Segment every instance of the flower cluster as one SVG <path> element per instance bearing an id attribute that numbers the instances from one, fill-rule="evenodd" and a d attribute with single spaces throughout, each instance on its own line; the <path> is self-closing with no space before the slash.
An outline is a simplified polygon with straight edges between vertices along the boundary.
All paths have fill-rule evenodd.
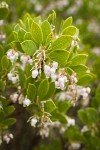
<path id="1" fill-rule="evenodd" d="M 26 107 L 30 105 L 31 103 L 30 99 L 27 98 L 27 95 L 24 97 L 21 91 L 21 87 L 19 86 L 18 85 L 18 90 L 10 95 L 10 99 L 13 103 L 17 103 L 16 102 L 23 105 L 23 107 Z"/>
<path id="2" fill-rule="evenodd" d="M 68 147 L 69 150 L 79 150 L 81 146 L 81 144 L 77 142 L 71 142 L 71 143 Z"/>
<path id="3" fill-rule="evenodd" d="M 19 55 L 18 52 L 17 52 L 13 49 L 9 49 L 11 50 L 8 50 L 7 54 L 8 60 L 9 58 L 11 62 L 14 63 L 15 60 L 17 60 Z"/>
<path id="4" fill-rule="evenodd" d="M 35 117 L 31 119 L 30 123 L 32 127 L 36 127 L 36 125 L 38 121 L 39 120 Z"/>
<path id="5" fill-rule="evenodd" d="M 50 78 L 51 76 L 52 81 L 55 81 L 57 77 L 56 73 L 55 75 L 56 70 L 58 67 L 58 63 L 57 62 L 53 62 L 52 65 L 52 67 L 50 67 L 50 66 L 45 64 L 44 67 L 44 71 L 46 78 Z M 32 71 L 32 77 L 35 78 L 39 75 L 39 73 L 38 69 L 36 69 Z"/>
<path id="6" fill-rule="evenodd" d="M 21 67 L 23 71 L 24 69 L 25 71 L 25 66 L 28 64 L 32 65 L 33 61 L 31 57 L 29 55 L 25 55 L 21 54 L 20 59 L 20 60 L 22 63 Z"/>
<path id="7" fill-rule="evenodd" d="M 52 122 L 49 117 L 49 114 L 44 114 L 41 118 L 41 123 L 39 125 L 40 128 L 39 133 L 43 139 L 45 136 L 47 138 L 49 135 L 51 125 L 52 127 Z"/>
<path id="8" fill-rule="evenodd" d="M 65 88 L 65 83 L 69 81 L 68 80 L 66 76 L 61 74 L 61 76 L 59 73 L 58 78 L 58 79 L 59 80 L 55 81 L 55 87 L 58 89 L 64 90 Z"/>
<path id="9" fill-rule="evenodd" d="M 71 101 L 75 100 L 76 101 L 78 97 L 77 96 L 76 85 L 69 85 L 67 90 L 66 93 L 66 99 Z"/>
<path id="10" fill-rule="evenodd" d="M 43 70 L 44 68 L 44 73 L 46 77 L 46 78 L 50 78 L 52 82 L 55 82 L 55 87 L 58 89 L 64 90 L 66 86 L 65 85 L 68 81 L 68 80 L 67 76 L 63 74 L 61 70 L 59 72 L 58 66 L 58 62 L 53 62 L 50 67 L 49 65 L 45 64 Z M 39 74 L 39 73 L 38 69 L 36 69 L 32 71 L 32 78 L 37 78 Z"/>
<path id="11" fill-rule="evenodd" d="M 10 96 L 10 100 L 14 103 L 18 102 L 19 104 L 23 104 L 23 107 L 26 107 L 30 105 L 31 103 L 31 101 L 26 97 L 28 96 L 24 97 L 21 93 L 14 92 L 16 93 L 11 94 Z"/>
<path id="12" fill-rule="evenodd" d="M 17 74 L 13 72 L 9 72 L 7 75 L 8 79 L 11 81 L 12 81 L 13 84 L 17 83 L 19 81 L 19 77 L 18 74 Z"/>
<path id="13" fill-rule="evenodd" d="M 45 112 L 46 113 L 42 113 L 44 114 L 40 117 L 36 115 L 29 118 L 28 122 L 30 122 L 31 126 L 35 128 L 38 127 L 39 129 L 39 134 L 40 134 L 42 138 L 50 136 L 49 135 L 51 125 L 52 127 L 52 122 L 49 117 L 51 117 L 49 115 L 51 114 L 49 114 Z"/>
<path id="14" fill-rule="evenodd" d="M 52 67 L 51 67 L 48 65 L 44 65 L 44 72 L 46 76 L 46 78 L 50 78 L 50 76 L 52 80 L 55 81 L 56 79 L 57 78 L 55 73 L 58 67 L 58 63 L 57 62 L 53 62 L 52 65 Z"/>
<path id="15" fill-rule="evenodd" d="M 26 97 L 23 101 L 23 107 L 26 107 L 30 105 L 31 103 L 31 101 L 27 98 Z"/>
<path id="16" fill-rule="evenodd" d="M 0 146 L 4 140 L 7 144 L 9 143 L 12 138 L 13 140 L 13 134 L 9 133 L 6 134 L 1 137 L 0 135 Z"/>
<path id="17" fill-rule="evenodd" d="M 91 90 L 89 89 L 91 88 L 87 87 L 86 88 L 81 86 L 71 85 L 69 85 L 68 88 L 67 92 L 63 94 L 63 97 L 59 96 L 62 97 L 59 99 L 64 98 L 70 100 L 76 99 L 77 101 L 81 96 L 83 100 L 89 99 L 88 98 L 89 94 Z"/>
<path id="18" fill-rule="evenodd" d="M 75 124 L 75 119 L 73 119 L 69 117 L 67 117 L 67 126 L 69 127 L 70 126 L 74 126 Z"/>
<path id="19" fill-rule="evenodd" d="M 87 88 L 81 86 L 77 86 L 77 93 L 78 97 L 82 96 L 83 100 L 86 100 L 87 99 L 89 94 L 91 90 L 89 87 L 85 87 Z"/>

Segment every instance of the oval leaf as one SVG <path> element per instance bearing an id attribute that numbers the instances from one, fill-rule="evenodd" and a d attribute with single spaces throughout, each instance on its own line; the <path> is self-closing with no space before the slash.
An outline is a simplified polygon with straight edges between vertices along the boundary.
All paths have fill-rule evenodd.
<path id="1" fill-rule="evenodd" d="M 80 119 L 84 124 L 88 124 L 97 123 L 99 119 L 98 113 L 97 113 L 96 109 L 92 108 L 87 108 L 84 110 L 80 110 L 78 111 L 78 115 Z"/>
<path id="2" fill-rule="evenodd" d="M 58 62 L 59 65 L 64 66 L 66 65 L 68 57 L 69 57 L 69 52 L 65 50 L 56 50 L 52 51 L 48 54 L 51 60 Z"/>
<path id="3" fill-rule="evenodd" d="M 62 29 L 64 29 L 72 24 L 73 19 L 71 18 L 73 17 L 68 17 L 63 23 Z"/>
<path id="4" fill-rule="evenodd" d="M 1 65 L 3 69 L 7 69 L 9 65 L 9 61 L 6 55 L 4 55 L 1 60 Z"/>
<path id="5" fill-rule="evenodd" d="M 42 80 L 38 88 L 38 90 L 37 95 L 38 95 L 40 100 L 44 100 L 43 99 L 46 95 L 48 91 L 49 87 L 49 83 L 47 79 L 43 79 L 45 80 Z"/>
<path id="6" fill-rule="evenodd" d="M 51 99 L 47 100 L 44 104 L 44 111 L 49 113 L 53 112 L 56 108 L 56 106 L 52 100 Z"/>
<path id="7" fill-rule="evenodd" d="M 34 100 L 36 95 L 36 88 L 34 84 L 29 83 L 28 85 L 27 94 L 27 98 L 31 99 L 29 100 Z"/>
<path id="8" fill-rule="evenodd" d="M 62 33 L 64 35 L 69 35 L 74 36 L 77 32 L 78 34 L 78 29 L 74 26 L 70 26 L 66 28 L 65 28 Z"/>
<path id="9" fill-rule="evenodd" d="M 68 48 L 71 44 L 72 40 L 72 37 L 67 35 L 68 36 L 64 36 L 64 35 L 60 37 L 55 40 L 52 44 L 50 48 L 52 50 L 58 50 L 59 48 L 59 50 Z"/>
<path id="10" fill-rule="evenodd" d="M 81 64 L 85 64 L 88 56 L 85 54 L 78 54 L 77 56 L 73 57 L 71 61 L 72 61 L 71 66 L 75 66 Z"/>
<path id="11" fill-rule="evenodd" d="M 90 83 L 93 79 L 94 78 L 92 74 L 86 73 L 80 77 L 77 84 L 83 86 L 85 86 Z"/>
<path id="12" fill-rule="evenodd" d="M 26 40 L 22 42 L 21 45 L 22 48 L 25 53 L 29 55 L 33 55 L 34 53 L 35 51 L 36 53 L 37 48 L 35 44 L 32 40 Z"/>
<path id="13" fill-rule="evenodd" d="M 42 24 L 41 26 L 43 34 L 43 43 L 45 43 L 48 36 L 51 32 L 51 28 L 49 23 L 46 19 Z"/>
<path id="14" fill-rule="evenodd" d="M 33 38 L 38 45 L 40 45 L 42 42 L 43 34 L 42 36 L 42 31 L 39 25 L 35 22 L 33 22 L 31 28 L 31 33 Z"/>

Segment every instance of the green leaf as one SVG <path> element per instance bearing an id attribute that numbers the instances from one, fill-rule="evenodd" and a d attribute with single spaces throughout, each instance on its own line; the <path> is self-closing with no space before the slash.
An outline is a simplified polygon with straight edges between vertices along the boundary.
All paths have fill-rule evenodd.
<path id="1" fill-rule="evenodd" d="M 80 110 L 78 111 L 78 115 L 81 121 L 85 124 L 90 125 L 94 123 L 97 123 L 99 121 L 99 117 L 97 112 L 96 109 L 92 108 L 87 108 L 83 110 Z"/>
<path id="2" fill-rule="evenodd" d="M 33 84 L 29 83 L 28 85 L 27 94 L 27 98 L 31 99 L 29 100 L 34 100 L 36 95 L 36 86 Z"/>
<path id="3" fill-rule="evenodd" d="M 67 138 L 71 141 L 76 141 L 79 142 L 77 141 L 81 142 L 85 140 L 85 139 L 80 132 L 76 126 L 71 126 L 67 129 L 69 130 L 66 130 L 64 134 L 66 138 Z"/>
<path id="4" fill-rule="evenodd" d="M 18 32 L 18 38 L 21 43 L 24 39 L 24 36 L 26 32 L 23 28 L 20 28 Z"/>
<path id="5" fill-rule="evenodd" d="M 4 107 L 4 111 L 6 115 L 9 115 L 13 113 L 15 109 L 15 107 L 13 106 L 9 106 L 5 108 Z"/>
<path id="6" fill-rule="evenodd" d="M 1 80 L 0 81 L 0 90 L 3 91 L 4 91 L 6 83 L 5 81 Z"/>
<path id="7" fill-rule="evenodd" d="M 67 27 L 63 30 L 62 35 L 68 35 L 75 36 L 73 35 L 78 34 L 78 29 L 74 26 L 71 26 Z"/>
<path id="8" fill-rule="evenodd" d="M 1 62 L 1 58 L 2 58 L 4 54 L 4 50 L 1 44 L 0 47 L 0 60 Z"/>
<path id="9" fill-rule="evenodd" d="M 73 17 L 68 17 L 63 23 L 62 29 L 64 29 L 72 24 L 73 19 L 71 18 Z"/>
<path id="10" fill-rule="evenodd" d="M 5 2 L 1 2 L 0 5 L 0 20 L 2 20 L 6 18 L 8 14 L 9 10 L 8 9 L 8 4 Z"/>
<path id="11" fill-rule="evenodd" d="M 3 69 L 7 69 L 9 65 L 9 61 L 6 55 L 4 55 L 1 60 L 1 65 Z"/>
<path id="12" fill-rule="evenodd" d="M 54 82 L 51 82 L 49 85 L 49 89 L 45 98 L 43 99 L 47 99 L 53 96 L 55 92 L 56 88 L 55 90 L 55 86 Z"/>
<path id="13" fill-rule="evenodd" d="M 56 13 L 53 9 L 51 14 L 49 14 L 48 19 L 49 23 L 53 25 L 55 25 L 56 15 Z"/>
<path id="14" fill-rule="evenodd" d="M 48 46 L 49 46 L 51 42 L 53 37 L 53 33 L 51 32 L 47 37 L 45 45 Z"/>
<path id="15" fill-rule="evenodd" d="M 24 40 L 33 40 L 32 36 L 30 32 L 26 32 L 24 36 Z"/>
<path id="16" fill-rule="evenodd" d="M 87 135 L 85 132 L 85 139 L 86 137 L 88 147 L 86 147 L 90 150 L 99 150 L 100 148 L 100 138 L 94 135 L 91 135 L 91 133 Z"/>
<path id="17" fill-rule="evenodd" d="M 63 123 L 67 123 L 66 115 L 58 111 L 54 111 L 52 114 L 52 120 L 56 120 L 62 122 Z"/>
<path id="18" fill-rule="evenodd" d="M 0 111 L 0 124 L 2 122 L 5 116 L 5 112 L 1 110 Z"/>
<path id="19" fill-rule="evenodd" d="M 42 43 L 43 37 L 42 31 L 40 27 L 37 23 L 33 22 L 31 28 L 31 33 L 33 38 L 35 42 L 39 45 Z"/>
<path id="20" fill-rule="evenodd" d="M 32 22 L 33 24 L 33 19 L 31 17 L 27 17 L 26 22 L 25 20 L 26 29 L 29 33 L 30 32 L 31 26 Z"/>
<path id="21" fill-rule="evenodd" d="M 68 57 L 69 57 L 69 52 L 65 50 L 56 50 L 52 51 L 48 54 L 51 60 L 58 62 L 59 65 L 64 66 L 66 65 Z"/>
<path id="22" fill-rule="evenodd" d="M 43 21 L 42 20 L 41 16 L 38 16 L 33 18 L 34 22 L 37 22 L 35 23 L 39 24 Z"/>
<path id="23" fill-rule="evenodd" d="M 23 50 L 21 46 L 20 42 L 16 41 L 12 41 L 11 44 L 12 47 L 16 47 L 16 51 L 17 50 L 23 53 Z"/>
<path id="24" fill-rule="evenodd" d="M 20 29 L 20 25 L 17 23 L 14 28 L 14 31 L 12 32 L 17 33 Z"/>
<path id="25" fill-rule="evenodd" d="M 6 101 L 8 100 L 4 97 L 0 96 L 0 101 L 4 109 L 7 105 L 8 105 L 9 101 Z"/>
<path id="26" fill-rule="evenodd" d="M 21 45 L 22 48 L 25 53 L 29 55 L 33 55 L 34 53 L 35 51 L 36 53 L 37 48 L 35 44 L 32 40 L 26 40 L 22 42 Z"/>
<path id="27" fill-rule="evenodd" d="M 25 66 L 25 73 L 27 77 L 31 76 L 32 74 L 31 69 L 32 71 L 32 65 L 28 64 Z"/>
<path id="28" fill-rule="evenodd" d="M 50 48 L 52 50 L 59 50 L 68 48 L 71 44 L 72 40 L 72 37 L 68 35 L 67 36 L 63 35 L 62 36 L 56 39 L 52 44 Z"/>
<path id="29" fill-rule="evenodd" d="M 10 119 L 6 119 L 3 123 L 5 126 L 9 126 L 13 125 L 16 121 L 16 119 L 14 118 L 8 118 Z"/>
<path id="30" fill-rule="evenodd" d="M 88 56 L 85 54 L 78 54 L 77 56 L 73 57 L 71 61 L 72 61 L 71 66 L 77 66 L 75 65 L 85 64 Z"/>
<path id="31" fill-rule="evenodd" d="M 44 104 L 44 111 L 49 113 L 53 112 L 56 108 L 56 106 L 52 100 L 51 99 L 47 100 Z"/>
<path id="32" fill-rule="evenodd" d="M 85 65 L 78 65 L 76 66 L 70 66 L 70 68 L 74 71 L 75 71 L 78 76 L 83 75 L 84 72 L 85 74 L 88 69 Z"/>
<path id="33" fill-rule="evenodd" d="M 49 23 L 46 19 L 45 22 L 44 20 L 41 26 L 43 34 L 43 43 L 45 43 L 48 36 L 51 32 L 51 28 Z"/>
<path id="34" fill-rule="evenodd" d="M 65 112 L 69 109 L 71 105 L 69 101 L 62 101 L 58 102 L 58 108 L 60 112 Z"/>
<path id="35" fill-rule="evenodd" d="M 46 95 L 49 89 L 49 83 L 47 79 L 43 79 L 45 80 L 42 80 L 38 88 L 38 90 L 37 95 L 38 95 L 40 100 L 44 100 L 43 99 Z"/>
<path id="36" fill-rule="evenodd" d="M 22 69 L 18 68 L 18 72 L 20 84 L 22 88 L 24 88 L 26 84 L 26 79 L 24 71 Z"/>
<path id="37" fill-rule="evenodd" d="M 80 77 L 77 84 L 83 86 L 84 86 L 90 83 L 93 79 L 94 78 L 92 74 L 88 73 L 86 73 Z"/>
<path id="38" fill-rule="evenodd" d="M 25 25 L 23 21 L 24 20 L 19 19 L 19 23 L 20 27 L 23 27 L 21 28 L 26 29 Z"/>
<path id="39" fill-rule="evenodd" d="M 99 85 L 96 90 L 95 95 L 92 99 L 92 106 L 98 109 L 99 111 L 100 107 L 100 85 Z"/>

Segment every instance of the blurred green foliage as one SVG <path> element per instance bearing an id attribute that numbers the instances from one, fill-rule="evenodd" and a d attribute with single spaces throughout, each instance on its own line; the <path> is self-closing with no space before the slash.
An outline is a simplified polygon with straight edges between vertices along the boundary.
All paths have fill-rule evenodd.
<path id="1" fill-rule="evenodd" d="M 95 80 L 90 85 L 92 90 L 90 99 L 89 103 L 86 107 L 81 105 L 81 101 L 74 111 L 74 108 L 69 108 L 68 106 L 68 110 L 67 114 L 76 119 L 77 126 L 73 127 L 69 127 L 67 131 L 65 131 L 64 135 L 60 135 L 59 133 L 59 129 L 55 132 L 55 136 L 52 132 L 50 139 L 48 139 L 40 140 L 33 150 L 55 150 L 53 149 L 61 150 L 61 149 L 65 150 L 67 149 L 72 150 L 69 145 L 73 142 L 77 143 L 81 143 L 81 147 L 78 149 L 91 150 L 99 150 L 100 148 L 100 130 L 99 132 L 100 124 L 100 89 L 100 35 L 100 0 L 91 0 L 93 1 L 87 0 L 55 0 L 20 0 L 5 0 L 7 3 L 9 7 L 9 13 L 5 20 L 4 26 L 2 28 L 0 25 L 0 33 L 6 33 L 7 38 L 5 44 L 1 39 L 0 42 L 5 48 L 5 52 L 8 48 L 9 46 L 8 42 L 9 43 L 13 37 L 11 33 L 14 26 L 16 22 L 20 18 L 22 18 L 25 13 L 29 13 L 33 16 L 40 15 L 44 18 L 50 13 L 53 8 L 57 13 L 58 18 L 57 20 L 57 24 L 59 28 L 61 20 L 61 19 L 65 19 L 70 16 L 74 17 L 73 18 L 74 23 L 77 28 L 79 28 L 80 36 L 80 48 L 82 53 L 84 52 L 89 55 L 87 64 L 91 69 L 92 71 L 96 76 Z M 89 129 L 89 130 L 83 133 L 81 133 L 81 128 L 85 124 Z M 7 67 L 8 61 L 5 56 L 3 58 L 1 58 L 5 60 L 5 63 L 1 65 L 6 68 Z M 5 87 L 5 83 L 0 80 L 0 88 L 4 88 Z M 0 48 L 0 57 L 2 57 L 3 56 L 2 45 Z M 6 150 L 7 146 L 3 145 L 2 150 Z M 6 117 L 6 115 L 2 111 L 0 115 Z M 19 150 L 24 150 L 26 149 L 22 146 Z M 12 150 L 10 145 L 9 144 L 8 149 Z M 67 109 L 67 104 L 65 104 L 66 106 L 66 111 Z M 23 143 L 27 142 L 25 140 Z M 12 144 L 14 148 L 14 146 L 16 145 Z M 14 120 L 12 120 L 13 124 Z M 5 72 L 6 69 L 3 71 Z M 24 135 L 22 138 L 25 137 Z M 61 107 L 60 108 L 62 111 Z M 10 109 L 9 107 L 8 110 Z"/>

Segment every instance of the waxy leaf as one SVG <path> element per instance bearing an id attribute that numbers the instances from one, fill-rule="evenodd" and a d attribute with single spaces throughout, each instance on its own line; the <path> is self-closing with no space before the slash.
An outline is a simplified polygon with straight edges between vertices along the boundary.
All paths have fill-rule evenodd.
<path id="1" fill-rule="evenodd" d="M 56 108 L 56 106 L 52 100 L 51 99 L 47 100 L 44 104 L 44 111 L 49 113 L 53 112 Z"/>
<path id="2" fill-rule="evenodd" d="M 21 43 L 24 39 L 24 36 L 26 32 L 23 28 L 20 28 L 18 32 L 18 38 Z"/>
<path id="3" fill-rule="evenodd" d="M 4 109 L 5 115 L 9 115 L 13 113 L 15 109 L 15 107 L 13 106 L 9 106 Z"/>
<path id="4" fill-rule="evenodd" d="M 55 92 L 56 88 L 55 90 L 55 86 L 54 82 L 51 82 L 49 85 L 49 89 L 45 98 L 46 99 L 50 98 L 51 97 L 52 97 Z"/>
<path id="5" fill-rule="evenodd" d="M 69 67 L 74 71 L 75 71 L 78 76 L 83 75 L 84 72 L 85 74 L 88 69 L 85 65 L 83 65 L 79 64 L 81 65 L 71 66 Z"/>
<path id="6" fill-rule="evenodd" d="M 31 40 L 26 40 L 22 42 L 21 45 L 22 48 L 24 52 L 28 55 L 33 55 L 34 53 L 35 51 L 36 53 L 37 48 L 35 43 Z"/>
<path id="7" fill-rule="evenodd" d="M 68 17 L 63 23 L 62 29 L 64 29 L 72 24 L 73 19 L 71 18 L 73 17 Z"/>
<path id="8" fill-rule="evenodd" d="M 85 54 L 78 54 L 77 56 L 73 57 L 71 61 L 72 61 L 71 66 L 75 66 L 81 64 L 85 64 L 88 56 Z"/>
<path id="9" fill-rule="evenodd" d="M 70 26 L 66 28 L 65 28 L 62 33 L 62 35 L 69 35 L 73 36 L 78 33 L 78 29 L 74 26 Z"/>
<path id="10" fill-rule="evenodd" d="M 63 123 L 67 123 L 67 120 L 66 115 L 58 111 L 54 111 L 52 114 L 52 120 L 56 120 L 62 122 Z"/>
<path id="11" fill-rule="evenodd" d="M 33 22 L 31 28 L 31 33 L 33 38 L 35 42 L 39 45 L 42 43 L 43 37 L 42 31 L 39 25 L 35 22 Z"/>
<path id="12" fill-rule="evenodd" d="M 7 69 L 9 65 L 9 61 L 6 55 L 4 55 L 1 60 L 1 65 L 3 69 Z"/>
<path id="13" fill-rule="evenodd" d="M 29 100 L 34 100 L 36 95 L 36 86 L 33 84 L 29 83 L 28 85 L 27 94 L 27 98 L 31 99 Z"/>
<path id="14" fill-rule="evenodd" d="M 10 119 L 6 119 L 3 123 L 5 126 L 9 126 L 13 125 L 16 121 L 16 119 L 14 118 L 8 118 Z"/>
<path id="15" fill-rule="evenodd" d="M 41 25 L 42 30 L 43 34 L 43 43 L 45 43 L 48 36 L 51 32 L 51 28 L 49 23 L 46 19 Z"/>
<path id="16" fill-rule="evenodd" d="M 43 99 L 46 95 L 49 89 L 49 83 L 47 79 L 43 79 L 45 80 L 42 80 L 38 88 L 38 90 L 37 95 L 38 95 L 40 100 L 44 100 Z"/>
<path id="17" fill-rule="evenodd" d="M 93 75 L 89 73 L 86 73 L 80 77 L 77 84 L 82 86 L 86 86 L 88 84 L 93 80 L 94 76 Z"/>
<path id="18" fill-rule="evenodd" d="M 72 40 L 72 37 L 68 35 L 67 36 L 63 35 L 62 36 L 56 39 L 52 44 L 50 48 L 52 50 L 59 50 L 68 48 L 71 44 Z"/>
<path id="19" fill-rule="evenodd" d="M 71 104 L 69 101 L 60 101 L 58 104 L 58 108 L 60 112 L 65 112 L 70 108 Z"/>
<path id="20" fill-rule="evenodd" d="M 97 112 L 96 109 L 92 108 L 87 108 L 83 110 L 79 110 L 78 113 L 78 115 L 81 121 L 85 124 L 89 124 L 90 125 L 94 123 L 97 123 L 99 121 L 99 117 Z"/>
<path id="21" fill-rule="evenodd" d="M 0 60 L 1 62 L 1 58 L 2 58 L 4 54 L 4 50 L 1 44 L 0 47 Z"/>
<path id="22" fill-rule="evenodd" d="M 69 56 L 69 52 L 65 50 L 56 50 L 52 51 L 48 54 L 51 60 L 58 62 L 58 64 L 62 65 L 60 66 L 65 66 L 67 62 L 67 60 Z"/>
<path id="23" fill-rule="evenodd" d="M 22 88 L 24 88 L 26 83 L 26 79 L 24 71 L 22 69 L 18 68 L 18 72 L 20 84 Z"/>
<path id="24" fill-rule="evenodd" d="M 1 110 L 0 111 L 0 122 L 2 122 L 5 116 L 5 112 Z"/>

